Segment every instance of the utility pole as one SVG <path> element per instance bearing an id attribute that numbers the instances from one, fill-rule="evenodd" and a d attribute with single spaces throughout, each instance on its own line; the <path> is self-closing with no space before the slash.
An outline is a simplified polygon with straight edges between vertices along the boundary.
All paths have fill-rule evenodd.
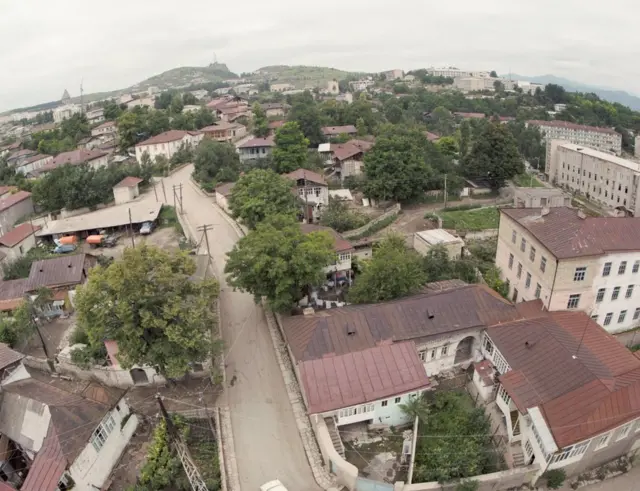
<path id="1" fill-rule="evenodd" d="M 162 188 L 164 197 L 164 202 L 167 203 L 166 191 L 164 181 L 165 180 L 161 179 Z"/>
<path id="2" fill-rule="evenodd" d="M 306 171 L 307 170 L 303 171 L 303 180 L 304 182 L 303 191 L 305 199 L 305 204 L 304 208 L 306 223 L 308 224 L 310 223 L 309 218 L 308 207 L 307 186 L 306 175 Z"/>
<path id="3" fill-rule="evenodd" d="M 205 242 L 207 249 L 207 253 L 209 257 L 211 257 L 210 246 L 207 233 L 209 230 L 213 230 L 213 225 L 209 224 L 204 225 L 197 228 L 198 231 L 202 231 Z M 201 238 L 200 243 L 202 240 Z"/>
<path id="4" fill-rule="evenodd" d="M 132 247 L 135 248 L 134 234 L 132 220 L 131 210 L 129 207 L 128 211 L 129 217 L 130 233 L 131 237 Z"/>
<path id="5" fill-rule="evenodd" d="M 444 177 L 444 208 L 448 207 L 447 206 L 447 174 L 445 174 Z"/>
<path id="6" fill-rule="evenodd" d="M 176 185 L 173 185 L 172 189 L 173 193 L 173 199 L 174 209 L 176 209 Z"/>
<path id="7" fill-rule="evenodd" d="M 184 184 L 180 183 L 179 188 L 180 193 L 179 197 L 180 205 L 180 212 L 181 216 L 184 212 L 183 213 L 183 208 L 182 191 L 183 185 Z"/>
<path id="8" fill-rule="evenodd" d="M 158 197 L 156 187 L 156 183 L 154 183 L 153 186 L 153 188 L 155 196 L 156 202 L 158 202 Z"/>
<path id="9" fill-rule="evenodd" d="M 189 480 L 193 491 L 209 491 L 197 467 L 192 459 L 188 448 L 177 431 L 165 408 L 161 398 L 158 393 L 156 397 L 159 407 L 167 428 L 167 432 L 170 441 L 173 445 L 182 463 L 182 465 Z"/>

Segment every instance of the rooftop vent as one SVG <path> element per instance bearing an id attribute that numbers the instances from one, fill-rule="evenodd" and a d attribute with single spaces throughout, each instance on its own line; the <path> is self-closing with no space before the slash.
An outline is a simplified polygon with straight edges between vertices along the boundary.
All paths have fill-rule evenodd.
<path id="1" fill-rule="evenodd" d="M 583 210 L 578 210 L 577 215 L 580 219 L 586 219 L 586 215 Z"/>
<path id="2" fill-rule="evenodd" d="M 543 207 L 541 211 L 541 216 L 547 216 L 550 212 L 550 208 L 548 207 Z"/>
<path id="3" fill-rule="evenodd" d="M 347 327 L 347 334 L 348 336 L 352 336 L 356 334 L 356 330 L 354 326 L 350 324 L 347 324 L 346 329 Z"/>
<path id="4" fill-rule="evenodd" d="M 427 310 L 427 316 L 429 319 L 433 319 L 435 315 L 435 314 L 432 310 L 428 309 Z"/>
<path id="5" fill-rule="evenodd" d="M 313 308 L 312 307 L 308 307 L 303 309 L 303 315 L 305 316 L 309 316 L 314 314 L 315 312 Z"/>

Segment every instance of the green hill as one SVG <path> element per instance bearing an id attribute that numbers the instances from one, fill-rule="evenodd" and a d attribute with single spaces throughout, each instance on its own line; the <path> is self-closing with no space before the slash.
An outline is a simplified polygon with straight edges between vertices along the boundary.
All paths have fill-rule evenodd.
<path id="1" fill-rule="evenodd" d="M 197 84 L 217 82 L 227 79 L 238 78 L 238 75 L 230 71 L 226 65 L 222 63 L 215 63 L 205 67 L 181 67 L 169 70 L 149 78 L 135 85 L 133 88 L 140 90 L 153 86 L 159 87 L 160 89 Z"/>
<path id="2" fill-rule="evenodd" d="M 344 71 L 328 67 L 306 66 L 297 65 L 297 66 L 278 65 L 263 67 L 255 71 L 256 75 L 250 78 L 255 79 L 261 79 L 266 78 L 272 83 L 290 83 L 299 88 L 303 88 L 306 86 L 315 86 L 320 85 L 330 80 L 342 80 L 348 77 L 360 75 L 357 73 Z"/>

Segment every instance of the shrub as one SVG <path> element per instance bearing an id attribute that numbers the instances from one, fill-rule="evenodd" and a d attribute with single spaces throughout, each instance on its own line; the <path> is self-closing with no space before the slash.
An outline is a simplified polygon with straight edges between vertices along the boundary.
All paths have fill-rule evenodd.
<path id="1" fill-rule="evenodd" d="M 85 331 L 78 326 L 77 325 L 71 334 L 69 340 L 70 345 L 72 346 L 76 344 L 82 344 L 89 345 L 89 340 L 88 336 Z"/>
<path id="2" fill-rule="evenodd" d="M 480 483 L 478 481 L 472 480 L 467 480 L 460 482 L 456 488 L 455 487 L 455 491 L 477 491 L 479 488 Z"/>
<path id="3" fill-rule="evenodd" d="M 360 228 L 369 222 L 369 217 L 361 213 L 355 211 L 349 210 L 346 204 L 336 199 L 330 199 L 328 207 L 324 211 L 321 220 L 321 224 L 329 227 L 335 230 L 339 233 Z"/>
<path id="4" fill-rule="evenodd" d="M 563 485 L 566 478 L 566 472 L 562 469 L 555 469 L 545 472 L 544 476 L 547 482 L 547 486 L 552 489 L 558 489 Z"/>

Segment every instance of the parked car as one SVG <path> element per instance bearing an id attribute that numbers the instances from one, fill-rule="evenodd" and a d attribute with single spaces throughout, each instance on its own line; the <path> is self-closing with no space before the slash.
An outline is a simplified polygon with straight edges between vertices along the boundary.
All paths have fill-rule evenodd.
<path id="1" fill-rule="evenodd" d="M 72 252 L 76 250 L 76 245 L 72 244 L 63 244 L 63 245 L 56 246 L 52 253 L 58 254 L 62 254 Z"/>
<path id="2" fill-rule="evenodd" d="M 276 480 L 271 481 L 266 483 L 261 486 L 260 487 L 260 491 L 288 491 L 280 481 L 276 479 Z"/>
<path id="3" fill-rule="evenodd" d="M 104 247 L 112 247 L 116 246 L 118 241 L 119 237 L 118 235 L 108 235 L 104 238 L 102 243 Z"/>
<path id="4" fill-rule="evenodd" d="M 154 225 L 152 221 L 147 221 L 142 224 L 142 225 L 140 229 L 140 234 L 143 235 L 147 235 L 151 233 L 153 229 Z"/>

